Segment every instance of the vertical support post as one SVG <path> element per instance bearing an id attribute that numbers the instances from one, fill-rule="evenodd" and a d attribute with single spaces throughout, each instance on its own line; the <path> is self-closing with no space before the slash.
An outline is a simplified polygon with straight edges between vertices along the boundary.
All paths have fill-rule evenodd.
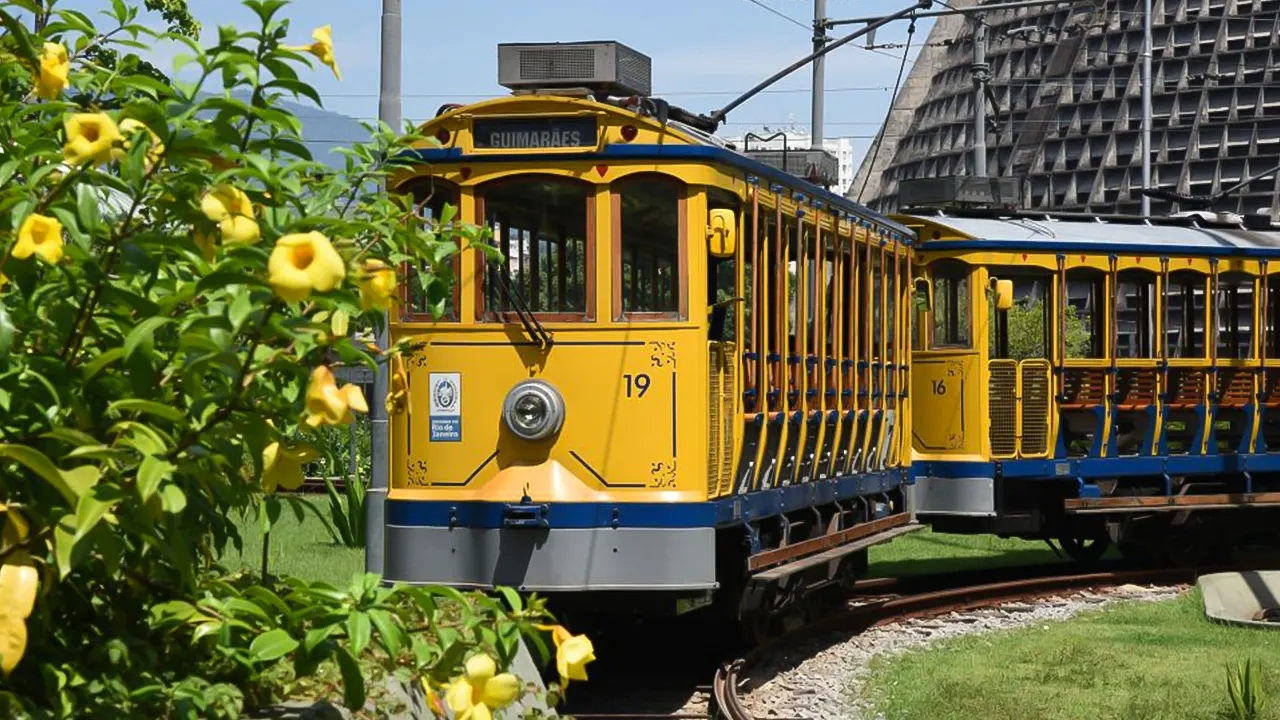
<path id="1" fill-rule="evenodd" d="M 825 66 L 825 56 L 818 56 L 813 62 L 811 121 L 811 148 L 815 150 L 823 150 L 823 141 L 825 133 L 824 122 Z M 813 47 L 815 53 L 821 51 L 826 43 L 826 0 L 814 0 Z"/>
<path id="2" fill-rule="evenodd" d="M 986 104 L 985 93 L 986 85 L 989 80 L 989 68 L 986 58 L 987 25 L 983 16 L 978 14 L 975 18 L 977 25 L 974 31 L 974 52 L 972 68 L 974 91 L 974 115 L 973 170 L 972 175 L 984 178 L 987 174 L 987 165 L 985 136 L 986 132 Z"/>
<path id="3" fill-rule="evenodd" d="M 1142 186 L 1145 191 L 1151 189 L 1151 141 L 1152 119 L 1152 0 L 1144 0 L 1143 33 L 1144 31 L 1141 55 L 1142 63 L 1142 84 L 1141 89 L 1142 111 Z M 1150 216 L 1150 198 L 1144 193 L 1141 199 L 1141 216 Z"/>
<path id="4" fill-rule="evenodd" d="M 388 391 L 388 364 L 380 361 L 376 366 L 370 416 L 371 426 L 371 476 L 365 504 L 366 522 L 366 572 L 381 574 L 384 569 L 384 532 L 385 504 L 389 486 L 389 429 L 385 402 Z M 396 130 L 401 126 L 401 0 L 382 0 L 379 120 Z M 384 350 L 389 347 L 389 314 L 384 312 L 382 325 L 377 334 L 376 344 Z"/>

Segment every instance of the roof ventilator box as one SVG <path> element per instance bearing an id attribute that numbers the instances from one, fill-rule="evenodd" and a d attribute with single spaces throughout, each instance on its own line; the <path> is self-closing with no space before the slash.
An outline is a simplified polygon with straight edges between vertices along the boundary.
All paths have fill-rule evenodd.
<path id="1" fill-rule="evenodd" d="M 507 43 L 498 45 L 498 83 L 514 92 L 527 92 L 545 89 L 587 88 L 598 94 L 605 93 L 612 97 L 651 96 L 651 58 L 616 41 L 566 43 Z"/>
<path id="2" fill-rule="evenodd" d="M 1018 204 L 1018 180 L 1013 178 L 966 176 L 944 176 L 946 177 L 905 179 L 899 182 L 899 205 L 903 207 L 926 207 L 971 206 L 1002 208 L 1015 208 Z"/>

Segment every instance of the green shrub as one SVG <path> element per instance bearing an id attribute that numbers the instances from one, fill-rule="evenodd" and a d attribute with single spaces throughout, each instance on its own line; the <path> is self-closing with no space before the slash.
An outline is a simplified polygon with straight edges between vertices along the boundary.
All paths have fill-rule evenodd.
<path id="1" fill-rule="evenodd" d="M 229 573 L 214 562 L 228 546 L 241 546 L 235 519 L 255 507 L 280 508 L 275 490 L 300 485 L 303 465 L 314 458 L 317 428 L 344 428 L 367 407 L 357 388 L 335 384 L 330 367 L 388 362 L 403 349 L 367 345 L 402 263 L 428 268 L 414 280 L 434 308 L 443 307 L 451 279 L 437 272 L 462 244 L 485 237 L 475 226 L 440 228 L 417 218 L 407 200 L 380 191 L 397 150 L 420 140 L 414 133 L 373 127 L 370 142 L 343 149 L 346 165 L 335 173 L 314 162 L 301 140 L 299 119 L 278 105 L 281 97 L 321 101 L 297 69 L 314 58 L 337 69 L 327 27 L 313 32 L 311 45 L 288 46 L 306 37 L 280 17 L 282 1 L 247 0 L 259 26 L 249 32 L 221 26 L 208 48 L 183 35 L 161 35 L 138 24 L 136 0 L 114 0 L 102 30 L 85 14 L 51 0 L 0 0 L 0 274 L 0 648 L 0 714 L 39 718 L 229 718 L 284 697 L 316 698 L 337 687 L 356 708 L 384 674 L 439 685 L 472 663 L 468 682 L 481 682 L 489 654 L 506 668 L 520 639 L 547 617 L 541 603 L 507 592 L 504 601 L 445 589 L 383 587 L 375 576 L 356 577 L 347 589 L 266 574 Z M 191 82 L 168 81 L 129 53 L 162 42 L 180 42 Z"/>

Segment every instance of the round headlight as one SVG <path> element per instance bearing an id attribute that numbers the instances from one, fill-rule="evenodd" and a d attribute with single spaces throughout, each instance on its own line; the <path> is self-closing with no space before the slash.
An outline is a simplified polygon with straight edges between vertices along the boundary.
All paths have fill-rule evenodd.
<path id="1" fill-rule="evenodd" d="M 519 383 L 510 390 L 504 402 L 502 415 L 505 424 L 511 432 L 524 440 L 533 441 L 545 439 L 559 432 L 564 422 L 565 408 L 563 399 L 555 388 L 541 380 L 527 380 Z"/>

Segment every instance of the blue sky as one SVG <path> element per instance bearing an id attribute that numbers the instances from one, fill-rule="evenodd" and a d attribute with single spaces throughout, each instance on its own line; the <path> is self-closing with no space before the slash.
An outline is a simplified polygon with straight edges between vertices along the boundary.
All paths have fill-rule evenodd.
<path id="1" fill-rule="evenodd" d="M 426 120 L 445 102 L 463 102 L 506 93 L 496 82 L 496 45 L 501 42 L 597 40 L 618 40 L 653 58 L 654 93 L 690 110 L 708 112 L 811 50 L 812 0 L 403 0 L 404 29 L 403 116 Z M 308 78 L 324 97 L 326 109 L 359 118 L 376 118 L 381 1 L 377 0 L 295 0 L 284 10 L 299 45 L 308 42 L 311 28 L 330 23 L 343 80 L 339 82 L 322 66 Z M 901 48 L 871 52 L 851 46 L 858 41 L 827 56 L 826 136 L 852 136 L 858 158 L 877 130 L 886 112 L 901 58 Z M 810 116 L 810 70 L 806 67 L 733 112 L 720 134 L 734 135 L 766 125 L 778 127 L 792 121 L 807 130 Z M 189 0 L 208 34 L 221 24 L 249 25 L 257 19 L 235 0 Z M 828 0 L 828 14 L 836 18 L 885 14 L 904 7 L 912 0 Z M 907 23 L 900 22 L 878 32 L 876 43 L 902 43 L 907 37 Z M 107 6 L 106 0 L 60 0 L 70 6 L 86 10 Z M 171 66 L 172 52 L 158 47 L 150 58 L 167 71 Z M 924 42 L 931 22 L 923 19 L 916 28 L 915 43 Z"/>

